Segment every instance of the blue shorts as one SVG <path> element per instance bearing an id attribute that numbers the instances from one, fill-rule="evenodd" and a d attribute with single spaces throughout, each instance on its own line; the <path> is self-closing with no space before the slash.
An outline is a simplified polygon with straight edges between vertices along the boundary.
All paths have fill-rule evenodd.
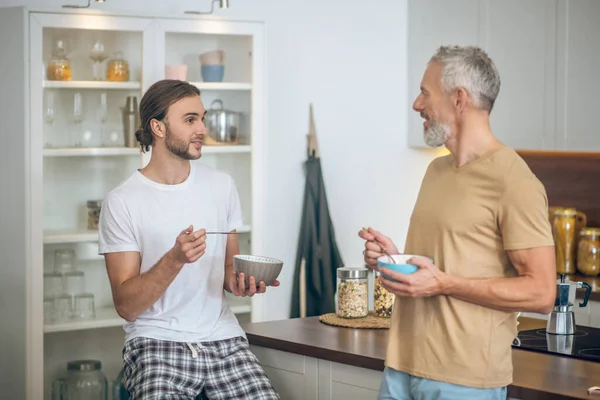
<path id="1" fill-rule="evenodd" d="M 484 400 L 507 400 L 507 387 L 484 389 L 478 388 L 474 388 L 426 379 L 414 376 L 386 367 L 384 371 L 384 376 L 380 388 L 378 400 Z"/>

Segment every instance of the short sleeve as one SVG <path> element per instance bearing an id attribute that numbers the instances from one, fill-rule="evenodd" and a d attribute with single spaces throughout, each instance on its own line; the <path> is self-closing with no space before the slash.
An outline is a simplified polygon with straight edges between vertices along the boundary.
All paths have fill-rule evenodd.
<path id="1" fill-rule="evenodd" d="M 102 255 L 106 253 L 116 252 L 135 251 L 139 252 L 140 248 L 135 236 L 131 216 L 123 200 L 114 193 L 109 193 L 103 201 L 100 215 L 99 226 L 99 254 Z"/>
<path id="2" fill-rule="evenodd" d="M 230 231 L 240 228 L 243 224 L 240 201 L 237 189 L 235 183 L 231 177 L 229 177 L 229 198 L 227 204 L 228 204 L 227 217 L 227 230 Z"/>
<path id="3" fill-rule="evenodd" d="M 536 178 L 515 180 L 509 183 L 501 199 L 498 216 L 498 221 L 503 240 L 505 250 L 515 250 L 554 245 L 551 227 L 548 212 L 548 201 L 544 186 Z"/>

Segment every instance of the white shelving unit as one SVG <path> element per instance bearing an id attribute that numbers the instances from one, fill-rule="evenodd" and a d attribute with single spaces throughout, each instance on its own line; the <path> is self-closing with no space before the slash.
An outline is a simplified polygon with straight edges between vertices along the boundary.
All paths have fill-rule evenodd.
<path id="1" fill-rule="evenodd" d="M 43 240 L 44 244 L 66 244 L 73 243 L 90 242 L 94 242 L 98 241 L 98 232 L 93 230 L 78 231 L 64 230 L 60 230 L 56 231 L 44 231 L 44 235 Z"/>
<path id="2" fill-rule="evenodd" d="M 109 307 L 96 310 L 96 314 L 95 318 L 87 320 L 73 321 L 54 324 L 50 324 L 44 325 L 44 333 L 51 333 L 75 331 L 103 328 L 116 327 L 121 327 L 127 322 L 120 317 L 113 308 L 107 308 Z"/>
<path id="3" fill-rule="evenodd" d="M 3 183 L 12 190 L 0 197 L 1 230 L 0 253 L 7 254 L 7 268 L 0 268 L 0 289 L 3 300 L 15 306 L 0 308 L 0 318 L 14 322 L 0 327 L 0 337 L 21 338 L 22 342 L 12 344 L 8 357 L 23 368 L 0 369 L 0 373 L 20 388 L 11 398 L 48 399 L 53 380 L 63 373 L 67 361 L 81 358 L 102 360 L 104 373 L 111 379 L 115 378 L 121 366 L 120 354 L 124 338 L 122 327 L 125 322 L 115 311 L 103 260 L 97 253 L 98 231 L 87 229 L 86 201 L 101 199 L 113 188 L 149 161 L 149 155 L 124 145 L 121 111 L 127 96 L 136 96 L 139 103 L 144 92 L 156 81 L 164 78 L 166 64 L 188 64 L 188 81 L 199 88 L 206 108 L 216 99 L 221 99 L 225 108 L 242 113 L 239 145 L 204 145 L 202 158 L 196 162 L 209 164 L 230 174 L 237 185 L 245 225 L 238 230 L 242 254 L 262 254 L 264 150 L 265 125 L 263 87 L 264 28 L 261 23 L 204 19 L 122 16 L 94 11 L 36 11 L 23 8 L 11 8 L 0 11 L 0 45 L 12 54 L 10 59 L 1 60 L 3 89 L 0 99 L 7 107 L 0 108 L 0 117 L 6 121 L 7 140 L 0 150 L 0 169 Z M 82 320 L 72 319 L 54 323 L 44 323 L 44 273 L 53 271 L 53 254 L 56 249 L 72 249 L 75 253 L 75 267 L 85 275 L 85 291 L 94 294 L 95 318 Z M 120 50 L 129 65 L 129 82 L 92 81 L 91 47 L 96 40 L 103 42 L 110 56 Z M 203 82 L 200 72 L 199 53 L 217 48 L 226 51 L 224 82 Z M 64 42 L 72 70 L 72 81 L 49 81 L 44 71 L 58 39 Z M 227 299 L 234 313 L 254 322 L 265 318 L 262 297 L 236 298 L 228 295 Z M 81 121 L 74 118 L 75 97 L 81 99 Z M 107 100 L 106 119 L 99 119 L 100 98 Z M 96 140 L 81 144 L 86 135 Z"/>
<path id="4" fill-rule="evenodd" d="M 140 156 L 142 154 L 139 148 L 113 147 L 94 147 L 90 148 L 48 148 L 43 150 L 44 157 L 72 157 L 83 156 L 87 157 L 100 156 Z M 248 145 L 205 145 L 202 150 L 202 154 L 214 154 L 237 153 L 252 153 L 252 146 Z"/>
<path id="5" fill-rule="evenodd" d="M 140 156 L 141 154 L 140 148 L 134 148 L 116 147 L 112 148 L 108 147 L 100 147 L 96 148 L 50 148 L 44 149 L 43 153 L 44 157 L 73 157 L 82 156 L 86 157 L 97 156 Z"/>
<path id="6" fill-rule="evenodd" d="M 201 90 L 208 90 L 231 91 L 248 91 L 252 90 L 252 83 L 226 83 L 228 82 L 223 83 L 203 82 L 189 82 Z"/>
<path id="7" fill-rule="evenodd" d="M 98 89 L 113 90 L 141 90 L 141 82 L 118 82 L 96 81 L 52 81 L 44 80 L 43 84 L 43 88 L 52 89 L 93 89 L 100 90 Z"/>

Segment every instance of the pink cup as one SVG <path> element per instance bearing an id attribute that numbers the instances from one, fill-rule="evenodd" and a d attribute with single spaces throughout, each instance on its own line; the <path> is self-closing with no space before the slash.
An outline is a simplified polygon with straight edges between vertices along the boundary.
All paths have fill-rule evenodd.
<path id="1" fill-rule="evenodd" d="M 188 67 L 184 64 L 176 64 L 172 65 L 165 65 L 165 79 L 172 79 L 184 81 L 186 80 L 187 71 Z"/>

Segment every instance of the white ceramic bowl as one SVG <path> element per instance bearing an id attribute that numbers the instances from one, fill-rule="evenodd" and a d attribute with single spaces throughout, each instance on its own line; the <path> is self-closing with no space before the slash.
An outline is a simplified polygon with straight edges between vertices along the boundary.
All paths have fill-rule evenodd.
<path id="1" fill-rule="evenodd" d="M 267 257 L 247 255 L 234 255 L 234 268 L 237 273 L 244 273 L 245 277 L 246 286 L 249 286 L 249 277 L 253 276 L 258 286 L 260 281 L 264 281 L 265 285 L 268 286 L 272 284 L 278 277 L 283 267 L 283 261 L 276 259 Z"/>

